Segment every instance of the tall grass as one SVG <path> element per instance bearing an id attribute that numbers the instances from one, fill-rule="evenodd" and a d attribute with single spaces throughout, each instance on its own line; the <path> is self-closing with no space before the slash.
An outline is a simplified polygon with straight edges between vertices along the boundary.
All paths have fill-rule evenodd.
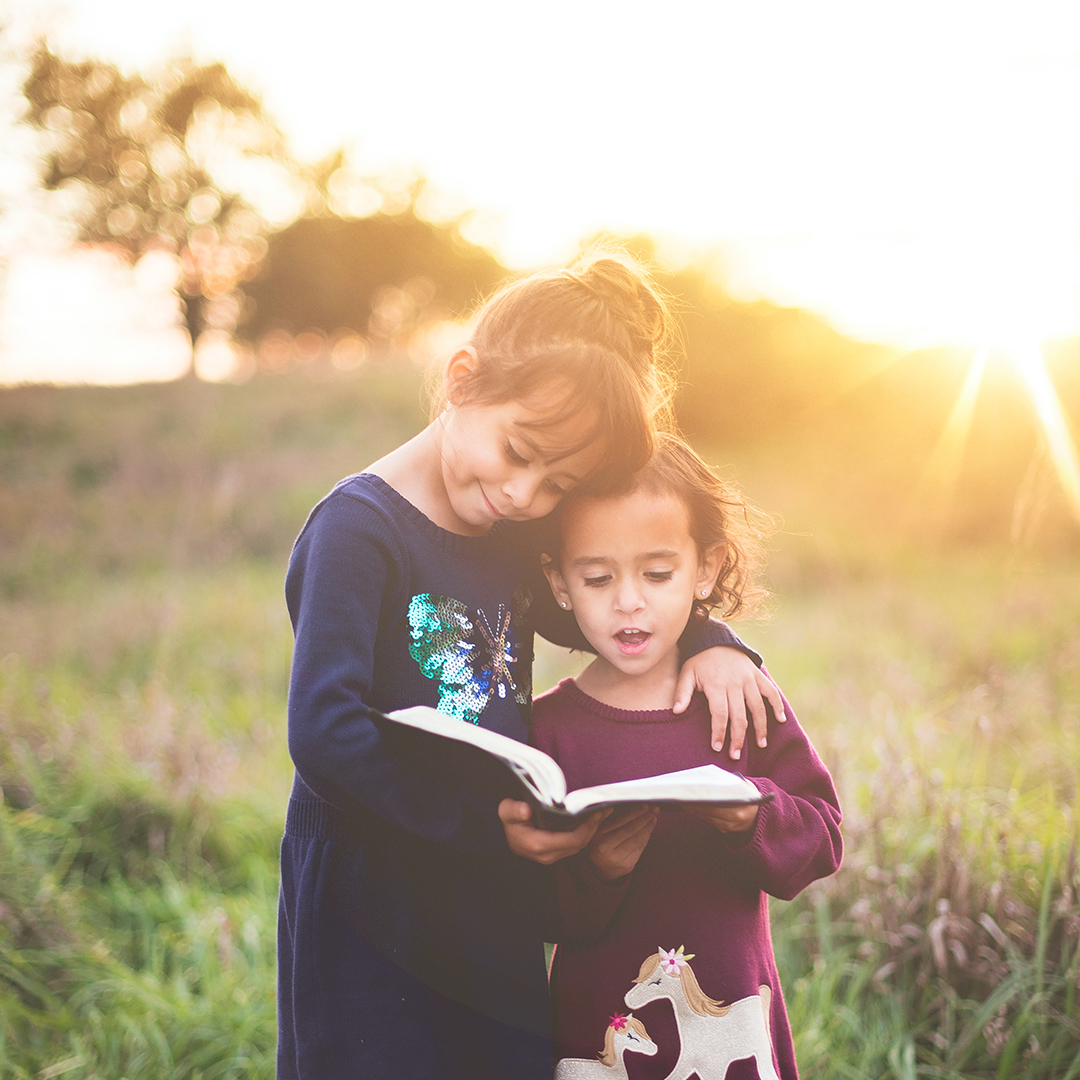
<path id="1" fill-rule="evenodd" d="M 811 1077 L 1060 1077 L 1080 1075 L 1080 912 L 1077 864 L 1077 766 L 1080 761 L 1080 582 L 1072 569 L 973 562 L 972 557 L 895 566 L 886 576 L 866 569 L 832 576 L 827 587 L 788 580 L 791 593 L 775 623 L 762 629 L 762 648 L 838 779 L 846 812 L 844 869 L 790 905 L 775 905 L 776 935 L 800 1063 Z"/>
<path id="2" fill-rule="evenodd" d="M 276 852 L 290 777 L 284 729 L 290 638 L 280 587 L 288 546 L 310 503 L 340 475 L 364 465 L 418 422 L 415 379 L 376 374 L 343 386 L 269 380 L 244 387 L 174 387 L 0 393 L 0 501 L 0 583 L 0 1078 L 255 1078 L 273 1075 Z M 1080 912 L 1076 849 L 1080 760 L 1080 579 L 1073 568 L 991 552 L 928 556 L 839 544 L 791 519 L 773 563 L 775 618 L 740 629 L 762 652 L 838 782 L 846 813 L 844 869 L 772 913 L 777 952 L 803 1074 L 816 1080 L 1018 1077 L 1045 1080 L 1080 1077 Z M 538 688 L 569 670 L 566 660 L 548 649 L 537 663 Z"/>
<path id="3" fill-rule="evenodd" d="M 71 1074 L 107 1078 L 272 1076 L 277 845 L 289 776 L 281 729 L 288 663 L 288 630 L 276 599 L 277 577 L 236 567 L 232 573 L 149 575 L 130 582 L 107 581 L 98 592 L 81 587 L 77 605 L 63 597 L 24 603 L 21 615 L 46 631 L 29 642 L 32 664 L 6 633 L 0 676 L 0 984 L 0 1078 Z"/>

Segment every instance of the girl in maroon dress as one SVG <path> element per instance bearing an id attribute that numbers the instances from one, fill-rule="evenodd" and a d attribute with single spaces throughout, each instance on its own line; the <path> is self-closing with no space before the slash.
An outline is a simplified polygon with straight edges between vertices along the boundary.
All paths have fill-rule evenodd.
<path id="1" fill-rule="evenodd" d="M 813 880 L 835 872 L 841 860 L 840 809 L 830 776 L 785 702 L 786 724 L 770 714 L 767 737 L 724 766 L 749 778 L 770 800 L 759 805 L 725 808 L 700 804 L 660 815 L 652 807 L 608 820 L 588 849 L 576 857 L 578 874 L 591 874 L 619 893 L 615 914 L 605 926 L 570 902 L 561 907 L 551 979 L 555 1010 L 556 1080 L 597 1077 L 637 1080 L 795 1080 L 798 1070 L 769 932 L 768 895 L 789 900 Z M 735 615 L 752 600 L 750 545 L 734 524 L 747 522 L 746 505 L 686 445 L 669 437 L 627 491 L 610 497 L 569 497 L 562 513 L 560 551 L 545 569 L 557 601 L 573 613 L 598 656 L 577 679 L 567 680 L 534 702 L 533 740 L 560 763 L 571 789 L 714 763 L 707 702 L 696 699 L 684 713 L 674 713 L 680 639 L 690 625 L 716 608 Z"/>

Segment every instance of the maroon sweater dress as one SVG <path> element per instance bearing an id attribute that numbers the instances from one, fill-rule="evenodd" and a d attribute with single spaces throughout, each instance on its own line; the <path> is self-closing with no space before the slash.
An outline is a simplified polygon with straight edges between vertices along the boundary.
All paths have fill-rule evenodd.
<path id="1" fill-rule="evenodd" d="M 554 1003 L 556 1079 L 627 1076 L 632 1080 L 753 1080 L 795 1080 L 797 1072 L 792 1039 L 773 954 L 768 913 L 768 895 L 790 900 L 812 881 L 835 872 L 841 861 L 840 809 L 832 780 L 789 708 L 785 725 L 770 717 L 766 750 L 748 743 L 737 763 L 711 749 L 708 706 L 698 694 L 686 712 L 617 710 L 590 697 L 568 679 L 533 703 L 532 741 L 560 763 L 571 789 L 714 763 L 743 774 L 773 799 L 761 806 L 752 831 L 726 835 L 685 811 L 664 811 L 633 874 L 612 888 L 622 894 L 613 917 L 602 927 L 575 903 L 564 903 L 551 935 L 559 942 L 550 976 Z"/>

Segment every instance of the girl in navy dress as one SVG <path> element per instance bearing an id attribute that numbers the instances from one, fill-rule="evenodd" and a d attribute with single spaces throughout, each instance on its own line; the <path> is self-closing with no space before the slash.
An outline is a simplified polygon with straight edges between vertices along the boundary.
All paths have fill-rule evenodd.
<path id="1" fill-rule="evenodd" d="M 297 770 L 282 849 L 279 931 L 279 1080 L 450 1080 L 539 1080 L 550 1075 L 550 1014 L 541 930 L 542 867 L 581 850 L 594 837 L 596 817 L 570 834 L 532 829 L 527 806 L 476 791 L 430 762 L 406 753 L 372 723 L 369 713 L 423 704 L 524 741 L 528 735 L 533 629 L 568 644 L 584 644 L 569 618 L 555 606 L 538 570 L 542 536 L 525 523 L 543 519 L 567 492 L 586 482 L 601 489 L 643 465 L 653 449 L 655 426 L 666 402 L 660 364 L 669 326 L 668 311 L 646 275 L 623 259 L 601 254 L 568 269 L 534 275 L 502 289 L 480 312 L 470 344 L 456 351 L 443 367 L 442 396 L 431 423 L 411 440 L 340 484 L 314 508 L 294 547 L 285 589 L 296 638 L 289 701 L 289 747 Z M 779 695 L 723 623 L 702 623 L 686 642 L 685 698 L 699 685 L 717 705 L 718 739 L 733 700 L 763 714 L 762 696 Z M 593 875 L 576 874 L 562 881 L 588 906 L 607 904 L 611 890 Z"/>

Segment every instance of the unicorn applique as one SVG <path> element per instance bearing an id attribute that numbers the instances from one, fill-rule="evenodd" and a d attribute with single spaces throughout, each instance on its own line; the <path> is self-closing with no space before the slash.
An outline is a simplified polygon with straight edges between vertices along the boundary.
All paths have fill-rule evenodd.
<path id="1" fill-rule="evenodd" d="M 664 1080 L 686 1080 L 696 1074 L 699 1080 L 724 1080 L 729 1066 L 733 1061 L 754 1057 L 760 1080 L 779 1080 L 774 1064 L 769 1025 L 771 988 L 766 985 L 759 986 L 759 994 L 741 999 L 727 1006 L 704 995 L 688 962 L 695 954 L 685 954 L 681 945 L 678 950 L 660 950 L 645 960 L 633 987 L 625 996 L 626 1006 L 636 1009 L 654 1000 L 667 997 L 672 1003 L 679 1029 L 680 1049 L 678 1060 Z"/>
<path id="2" fill-rule="evenodd" d="M 631 1015 L 616 1014 L 611 1017 L 606 1033 L 604 1047 L 596 1060 L 567 1058 L 560 1060 L 555 1072 L 554 1080 L 629 1080 L 623 1056 L 626 1051 L 651 1056 L 657 1054 L 657 1046 L 650 1038 L 643 1024 Z"/>

